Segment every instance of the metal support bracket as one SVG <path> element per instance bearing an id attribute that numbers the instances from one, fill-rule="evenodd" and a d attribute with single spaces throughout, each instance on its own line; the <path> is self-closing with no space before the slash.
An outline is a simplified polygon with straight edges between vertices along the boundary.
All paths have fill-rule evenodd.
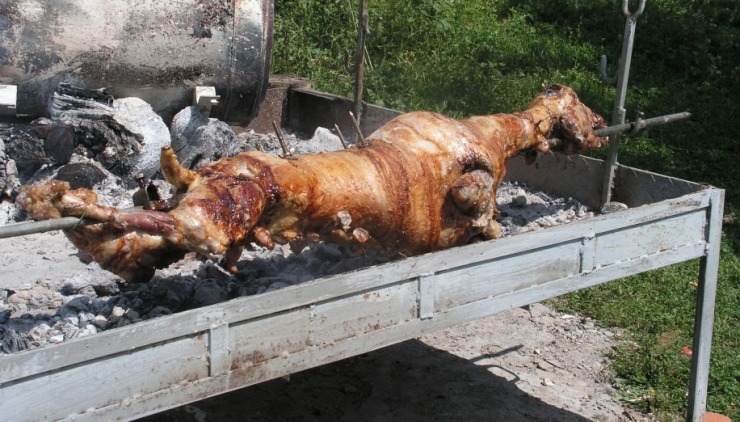
<path id="1" fill-rule="evenodd" d="M 595 270 L 596 241 L 596 234 L 592 232 L 588 232 L 582 239 L 580 254 L 580 274 L 587 274 Z"/>
<path id="2" fill-rule="evenodd" d="M 418 302 L 418 310 L 420 319 L 424 320 L 433 318 L 435 313 L 435 297 L 434 278 L 432 273 L 420 275 L 418 278 L 418 289 L 419 293 Z"/>
<path id="3" fill-rule="evenodd" d="M 16 116 L 17 98 L 17 85 L 0 85 L 0 116 Z"/>
<path id="4" fill-rule="evenodd" d="M 203 116 L 209 117 L 213 106 L 218 104 L 221 96 L 216 94 L 216 90 L 214 86 L 196 86 L 195 89 L 193 102 Z"/>

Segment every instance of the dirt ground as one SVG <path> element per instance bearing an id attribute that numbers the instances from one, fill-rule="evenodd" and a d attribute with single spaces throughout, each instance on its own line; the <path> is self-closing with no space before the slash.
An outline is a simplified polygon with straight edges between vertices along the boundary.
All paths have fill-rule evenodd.
<path id="1" fill-rule="evenodd" d="M 339 362 L 292 375 L 289 380 L 278 379 L 163 412 L 143 419 L 149 421 L 281 421 L 308 420 L 387 421 L 391 420 L 580 421 L 650 420 L 649 416 L 641 415 L 627 409 L 613 398 L 614 390 L 609 386 L 606 354 L 616 340 L 615 334 L 582 317 L 561 314 L 542 304 L 534 304 L 527 309 L 519 308 Z M 0 265 L 4 269 L 0 287 L 13 289 L 19 294 L 49 280 L 72 276 L 86 268 L 62 233 L 54 232 L 0 240 Z"/>

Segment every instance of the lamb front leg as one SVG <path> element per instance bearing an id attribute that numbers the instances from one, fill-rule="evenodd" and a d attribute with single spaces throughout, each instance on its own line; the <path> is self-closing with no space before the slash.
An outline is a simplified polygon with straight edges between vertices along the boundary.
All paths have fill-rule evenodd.
<path id="1" fill-rule="evenodd" d="M 454 203 L 461 212 L 468 217 L 469 224 L 476 236 L 481 236 L 485 239 L 494 239 L 500 235 L 500 228 L 496 220 L 498 213 L 496 206 L 496 192 L 499 185 L 489 172 L 481 170 L 475 170 L 464 174 L 453 183 L 450 188 L 450 194 Z"/>

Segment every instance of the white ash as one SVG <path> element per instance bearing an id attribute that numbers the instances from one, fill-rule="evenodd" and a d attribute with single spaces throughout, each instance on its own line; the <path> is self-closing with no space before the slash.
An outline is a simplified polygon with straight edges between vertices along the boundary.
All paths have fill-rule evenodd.
<path id="1" fill-rule="evenodd" d="M 260 294 L 324 277 L 387 262 L 394 258 L 367 251 L 357 251 L 349 247 L 323 243 L 312 243 L 295 252 L 289 245 L 277 245 L 272 251 L 253 244 L 251 250 L 243 252 L 236 274 L 227 273 L 216 264 L 192 253 L 170 267 L 157 271 L 153 279 L 147 283 L 124 284 L 118 277 L 101 269 L 96 263 L 90 263 L 84 271 L 72 277 L 55 280 L 42 280 L 17 290 L 0 289 L 0 348 L 5 354 L 94 334 L 106 330 L 173 313 L 226 301 L 237 297 Z M 499 188 L 497 202 L 501 213 L 498 218 L 502 229 L 502 236 L 508 236 L 594 216 L 592 211 L 574 199 L 557 198 L 516 183 L 506 182 Z M 340 139 L 326 129 L 319 128 L 309 140 L 302 140 L 294 134 L 284 134 L 288 147 L 294 155 L 342 149 Z M 133 190 L 127 190 L 121 180 L 103 169 L 106 175 L 105 179 L 94 187 L 103 203 L 120 208 L 130 207 Z M 276 136 L 245 132 L 237 137 L 242 149 L 258 149 L 277 154 L 283 154 Z M 34 176 L 35 180 L 45 180 L 54 176 L 56 169 L 48 168 Z M 168 190 L 164 181 L 155 181 L 166 196 Z M 85 157 L 75 157 L 74 162 L 90 162 Z"/>
<path id="2" fill-rule="evenodd" d="M 2 138 L 0 138 L 0 199 L 7 196 L 9 197 L 12 193 L 17 190 L 20 185 L 20 181 L 16 162 L 7 155 L 5 149 L 5 144 Z"/>
<path id="3" fill-rule="evenodd" d="M 170 134 L 167 127 L 160 116 L 154 112 L 149 104 L 138 98 L 130 97 L 115 100 L 113 104 L 113 116 L 118 123 L 139 137 L 140 141 L 139 149 L 133 154 L 128 163 L 131 167 L 130 174 L 137 174 L 141 173 L 150 178 L 159 168 L 159 155 L 162 147 L 167 146 L 170 142 Z"/>
<path id="4" fill-rule="evenodd" d="M 499 188 L 497 195 L 497 203 L 500 214 L 497 220 L 501 224 L 501 236 L 506 236 L 554 226 L 587 218 L 593 217 L 594 213 L 589 207 L 572 198 L 565 198 L 555 197 L 543 192 L 533 191 L 515 182 L 504 182 Z"/>
<path id="5" fill-rule="evenodd" d="M 339 137 L 330 130 L 319 126 L 315 131 L 313 135 L 309 138 L 300 134 L 293 133 L 283 130 L 282 135 L 289 154 L 294 155 L 311 154 L 323 152 L 329 152 L 344 149 Z M 238 135 L 237 140 L 243 150 L 248 151 L 258 150 L 277 155 L 283 156 L 284 152 L 275 133 L 265 134 L 259 134 L 249 130 Z"/>
<path id="6" fill-rule="evenodd" d="M 21 220 L 23 212 L 21 208 L 16 203 L 8 201 L 2 201 L 0 204 L 0 227 L 5 225 L 12 224 L 16 222 Z"/>

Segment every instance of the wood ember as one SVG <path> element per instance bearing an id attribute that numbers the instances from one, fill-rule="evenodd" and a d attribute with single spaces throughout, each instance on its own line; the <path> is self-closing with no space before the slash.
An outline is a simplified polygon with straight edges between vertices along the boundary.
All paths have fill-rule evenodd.
<path id="1" fill-rule="evenodd" d="M 52 96 L 51 118 L 39 118 L 27 124 L 15 124 L 0 128 L 0 137 L 5 143 L 6 155 L 21 167 L 31 167 L 26 171 L 34 171 L 43 165 L 59 165 L 69 163 L 73 154 L 95 160 L 112 173 L 132 181 L 139 172 L 151 177 L 159 168 L 159 154 L 161 147 L 170 144 L 169 131 L 162 120 L 147 103 L 137 98 L 113 99 L 102 91 L 86 90 L 63 86 Z"/>
<path id="2" fill-rule="evenodd" d="M 97 166 L 91 163 L 78 162 L 65 165 L 59 168 L 56 173 L 55 179 L 66 181 L 76 188 L 85 187 L 91 187 L 96 185 L 103 181 L 106 177 L 106 174 Z"/>
<path id="3" fill-rule="evenodd" d="M 48 164 L 60 164 L 68 162 L 74 149 L 74 133 L 65 123 L 45 118 L 39 118 L 27 124 L 6 124 L 0 128 L 0 138 L 4 139 L 6 144 L 6 152 L 8 156 L 17 162 L 20 166 Z"/>

